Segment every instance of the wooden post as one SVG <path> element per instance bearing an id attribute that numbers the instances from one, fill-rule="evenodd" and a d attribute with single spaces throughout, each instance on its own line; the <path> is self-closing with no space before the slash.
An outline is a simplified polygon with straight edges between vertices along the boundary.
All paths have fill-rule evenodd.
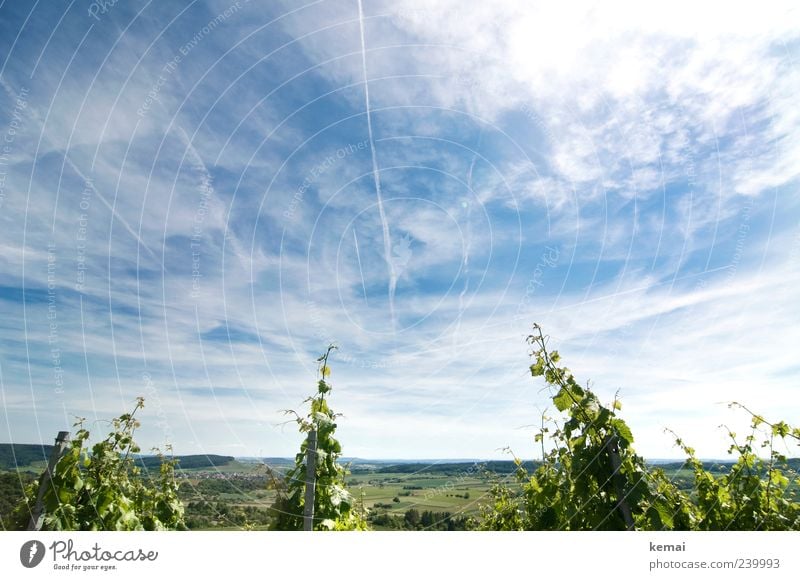
<path id="1" fill-rule="evenodd" d="M 307 440 L 306 461 L 306 471 L 304 509 L 304 514 L 303 531 L 313 531 L 314 521 L 314 510 L 315 496 L 317 455 L 316 451 L 317 445 L 317 432 L 313 428 L 309 433 Z"/>
<path id="2" fill-rule="evenodd" d="M 612 475 L 614 482 L 618 502 L 617 506 L 622 514 L 627 530 L 634 530 L 634 523 L 631 510 L 627 502 L 621 474 L 619 472 L 621 465 L 621 461 L 619 455 L 619 449 L 616 435 L 609 438 L 606 444 L 606 448 L 609 454 L 613 471 Z"/>
<path id="3" fill-rule="evenodd" d="M 29 521 L 28 527 L 28 531 L 39 531 L 43 523 L 44 515 L 44 495 L 56 466 L 57 463 L 66 450 L 70 440 L 70 433 L 67 431 L 59 431 L 55 440 L 55 444 L 53 449 L 46 470 L 41 474 L 36 502 Z"/>

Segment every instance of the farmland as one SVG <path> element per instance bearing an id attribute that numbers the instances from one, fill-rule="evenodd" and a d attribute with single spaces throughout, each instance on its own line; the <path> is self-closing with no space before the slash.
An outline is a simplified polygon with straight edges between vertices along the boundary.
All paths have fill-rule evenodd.
<path id="1" fill-rule="evenodd" d="M 379 530 L 402 529 L 464 529 L 468 517 L 477 515 L 479 503 L 489 489 L 490 479 L 480 463 L 452 464 L 409 464 L 398 466 L 380 463 L 372 463 L 365 465 L 353 465 L 348 480 L 348 486 L 356 501 L 367 508 L 373 529 Z M 187 508 L 187 525 L 193 529 L 260 529 L 266 527 L 268 520 L 267 510 L 274 500 L 276 494 L 269 486 L 272 475 L 279 477 L 288 464 L 267 464 L 250 461 L 235 461 L 218 470 L 179 470 L 181 481 L 180 494 Z"/>
<path id="2" fill-rule="evenodd" d="M 469 518 L 478 516 L 480 503 L 488 503 L 487 494 L 493 478 L 507 481 L 513 477 L 514 463 L 509 461 L 460 463 L 409 463 L 393 465 L 387 462 L 357 463 L 351 466 L 348 484 L 351 494 L 368 509 L 370 525 L 375 530 L 402 530 L 465 529 Z M 244 463 L 237 461 L 225 466 L 225 472 L 182 470 L 181 495 L 187 505 L 187 522 L 192 529 L 240 529 L 244 527 L 259 529 L 266 527 L 267 509 L 274 499 L 276 493 L 268 488 L 268 469 L 280 474 L 287 464 L 267 465 L 252 462 Z M 693 480 L 692 472 L 680 462 L 657 465 L 680 489 L 690 490 Z M 720 475 L 730 468 L 730 463 L 710 462 L 707 469 Z M 791 495 L 800 496 L 800 489 L 794 483 Z"/>

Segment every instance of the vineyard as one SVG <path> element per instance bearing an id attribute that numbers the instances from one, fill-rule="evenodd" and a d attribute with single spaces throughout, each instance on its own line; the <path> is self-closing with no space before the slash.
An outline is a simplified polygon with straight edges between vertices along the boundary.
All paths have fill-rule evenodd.
<path id="1" fill-rule="evenodd" d="M 138 399 L 133 410 L 112 421 L 112 432 L 89 448 L 90 433 L 78 419 L 74 438 L 50 448 L 14 445 L 0 454 L 6 472 L 0 472 L 0 523 L 3 529 L 86 530 L 244 529 L 302 530 L 800 530 L 800 462 L 785 451 L 800 445 L 800 429 L 765 418 L 740 403 L 730 402 L 731 412 L 747 413 L 751 429 L 743 437 L 728 431 L 730 461 L 711 464 L 698 460 L 688 438 L 669 432 L 686 461 L 668 465 L 652 465 L 634 452 L 634 435 L 622 417 L 622 402 L 616 399 L 607 405 L 573 376 L 538 325 L 533 326 L 530 372 L 534 380 L 543 380 L 549 389 L 556 415 L 538 417 L 539 428 L 532 439 L 540 456 L 536 461 L 514 460 L 455 464 L 397 464 L 342 461 L 342 445 L 335 436 L 339 414 L 331 410 L 331 346 L 319 359 L 317 391 L 305 401 L 306 411 L 284 411 L 306 437 L 293 460 L 243 461 L 221 456 L 178 458 L 159 453 L 157 457 L 142 457 L 134 438 L 144 400 Z"/>

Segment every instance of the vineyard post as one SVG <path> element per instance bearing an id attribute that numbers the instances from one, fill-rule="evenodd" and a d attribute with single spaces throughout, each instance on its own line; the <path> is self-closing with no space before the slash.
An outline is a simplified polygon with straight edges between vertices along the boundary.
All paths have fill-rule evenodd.
<path id="1" fill-rule="evenodd" d="M 317 439 L 317 434 L 316 430 L 312 428 L 309 432 L 307 441 L 306 458 L 306 474 L 305 487 L 304 514 L 303 531 L 313 531 L 313 526 L 315 497 L 316 477 L 316 467 L 317 461 L 316 457 Z"/>
<path id="2" fill-rule="evenodd" d="M 617 506 L 622 514 L 627 530 L 634 530 L 634 523 L 631 510 L 625 498 L 624 485 L 622 480 L 622 476 L 619 472 L 621 465 L 617 435 L 609 437 L 606 447 L 609 454 L 612 466 L 612 475 L 614 482 L 618 502 Z"/>
<path id="3" fill-rule="evenodd" d="M 59 431 L 46 469 L 41 475 L 38 489 L 37 498 L 34 508 L 31 514 L 28 526 L 28 531 L 40 531 L 44 517 L 44 495 L 57 463 L 65 451 L 70 440 L 70 433 L 67 431 Z"/>

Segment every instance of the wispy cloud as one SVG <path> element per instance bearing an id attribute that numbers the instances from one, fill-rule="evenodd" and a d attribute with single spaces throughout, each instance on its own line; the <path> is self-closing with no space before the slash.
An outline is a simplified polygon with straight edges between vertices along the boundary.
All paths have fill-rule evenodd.
<path id="1" fill-rule="evenodd" d="M 527 428 L 549 399 L 528 374 L 525 339 L 532 321 L 541 322 L 578 376 L 591 379 L 606 399 L 619 387 L 641 451 L 650 456 L 676 455 L 662 425 L 688 433 L 701 454 L 714 457 L 726 446 L 714 426 L 736 420 L 719 402 L 740 399 L 777 419 L 798 409 L 790 387 L 797 369 L 787 345 L 796 343 L 799 260 L 798 135 L 797 9 L 789 3 L 747 7 L 686 4 L 559 7 L 516 2 L 368 2 L 357 0 L 262 4 L 219 0 L 184 7 L 115 5 L 98 23 L 79 9 L 46 8 L 28 21 L 20 8 L 3 4 L 0 145 L 0 258 L 3 430 L 16 441 L 46 441 L 74 415 L 107 418 L 142 393 L 155 407 L 160 420 L 141 433 L 148 444 L 170 438 L 178 451 L 290 454 L 298 435 L 279 426 L 279 410 L 298 406 L 314 383 L 315 357 L 332 340 L 340 346 L 334 365 L 336 406 L 348 455 L 403 457 L 485 457 L 510 444 L 522 455 L 533 453 Z"/>

